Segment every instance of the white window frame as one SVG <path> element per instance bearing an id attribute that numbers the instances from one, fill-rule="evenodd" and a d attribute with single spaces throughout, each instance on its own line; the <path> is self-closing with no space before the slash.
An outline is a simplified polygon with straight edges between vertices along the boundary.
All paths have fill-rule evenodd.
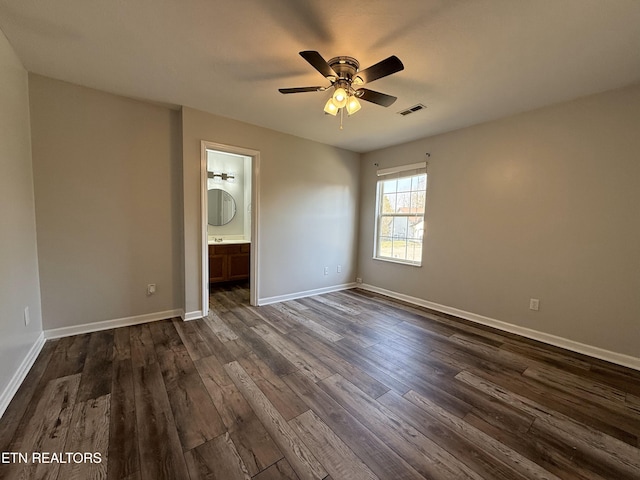
<path id="1" fill-rule="evenodd" d="M 419 260 L 410 260 L 391 257 L 381 256 L 380 251 L 381 233 L 380 231 L 382 219 L 392 217 L 415 217 L 420 216 L 410 212 L 404 213 L 382 213 L 383 186 L 383 182 L 389 180 L 405 178 L 411 178 L 420 175 L 425 175 L 425 209 L 422 213 L 422 220 L 424 225 L 426 210 L 426 192 L 428 184 L 428 178 L 426 170 L 426 162 L 419 163 L 382 169 L 377 170 L 378 181 L 376 187 L 377 191 L 376 196 L 376 216 L 374 238 L 374 246 L 373 259 L 388 262 L 401 264 L 418 267 L 422 266 L 422 261 L 424 254 L 424 234 L 421 239 L 422 245 L 421 252 L 421 256 Z"/>

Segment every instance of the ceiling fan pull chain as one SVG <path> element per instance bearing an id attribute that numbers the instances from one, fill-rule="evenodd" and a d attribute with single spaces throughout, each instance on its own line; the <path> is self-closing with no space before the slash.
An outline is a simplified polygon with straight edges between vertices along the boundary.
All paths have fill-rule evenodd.
<path id="1" fill-rule="evenodd" d="M 340 130 L 343 130 L 343 116 L 344 108 L 341 108 L 340 111 Z"/>

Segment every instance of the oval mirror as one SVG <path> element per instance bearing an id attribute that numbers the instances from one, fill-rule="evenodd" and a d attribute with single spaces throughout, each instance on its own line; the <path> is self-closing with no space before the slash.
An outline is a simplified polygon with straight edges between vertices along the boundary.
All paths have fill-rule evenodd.
<path id="1" fill-rule="evenodd" d="M 234 198 L 227 192 L 221 189 L 214 188 L 209 190 L 208 191 L 208 224 L 214 226 L 221 226 L 231 222 L 236 213 L 236 204 Z"/>

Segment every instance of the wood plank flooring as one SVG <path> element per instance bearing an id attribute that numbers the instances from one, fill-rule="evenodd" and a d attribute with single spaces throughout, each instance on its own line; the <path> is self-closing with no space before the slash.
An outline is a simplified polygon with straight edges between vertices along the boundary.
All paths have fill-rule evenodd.
<path id="1" fill-rule="evenodd" d="M 522 480 L 535 479 L 640 479 L 640 372 L 556 348 L 360 290 L 339 292 L 261 307 L 250 307 L 245 284 L 211 292 L 209 318 L 186 323 L 176 319 L 48 341 L 0 423 L 0 451 L 27 453 L 27 462 L 0 463 L 0 479 L 220 480 L 325 479 L 456 479 Z M 99 454 L 101 462 L 33 461 L 33 453 L 68 454 L 72 452 Z"/>

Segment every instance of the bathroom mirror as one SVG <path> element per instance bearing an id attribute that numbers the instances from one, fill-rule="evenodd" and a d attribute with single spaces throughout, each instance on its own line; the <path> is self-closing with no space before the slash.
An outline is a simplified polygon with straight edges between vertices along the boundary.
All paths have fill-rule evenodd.
<path id="1" fill-rule="evenodd" d="M 236 203 L 233 197 L 227 192 L 221 189 L 215 188 L 208 190 L 208 224 L 214 226 L 221 226 L 231 222 L 236 213 Z"/>

